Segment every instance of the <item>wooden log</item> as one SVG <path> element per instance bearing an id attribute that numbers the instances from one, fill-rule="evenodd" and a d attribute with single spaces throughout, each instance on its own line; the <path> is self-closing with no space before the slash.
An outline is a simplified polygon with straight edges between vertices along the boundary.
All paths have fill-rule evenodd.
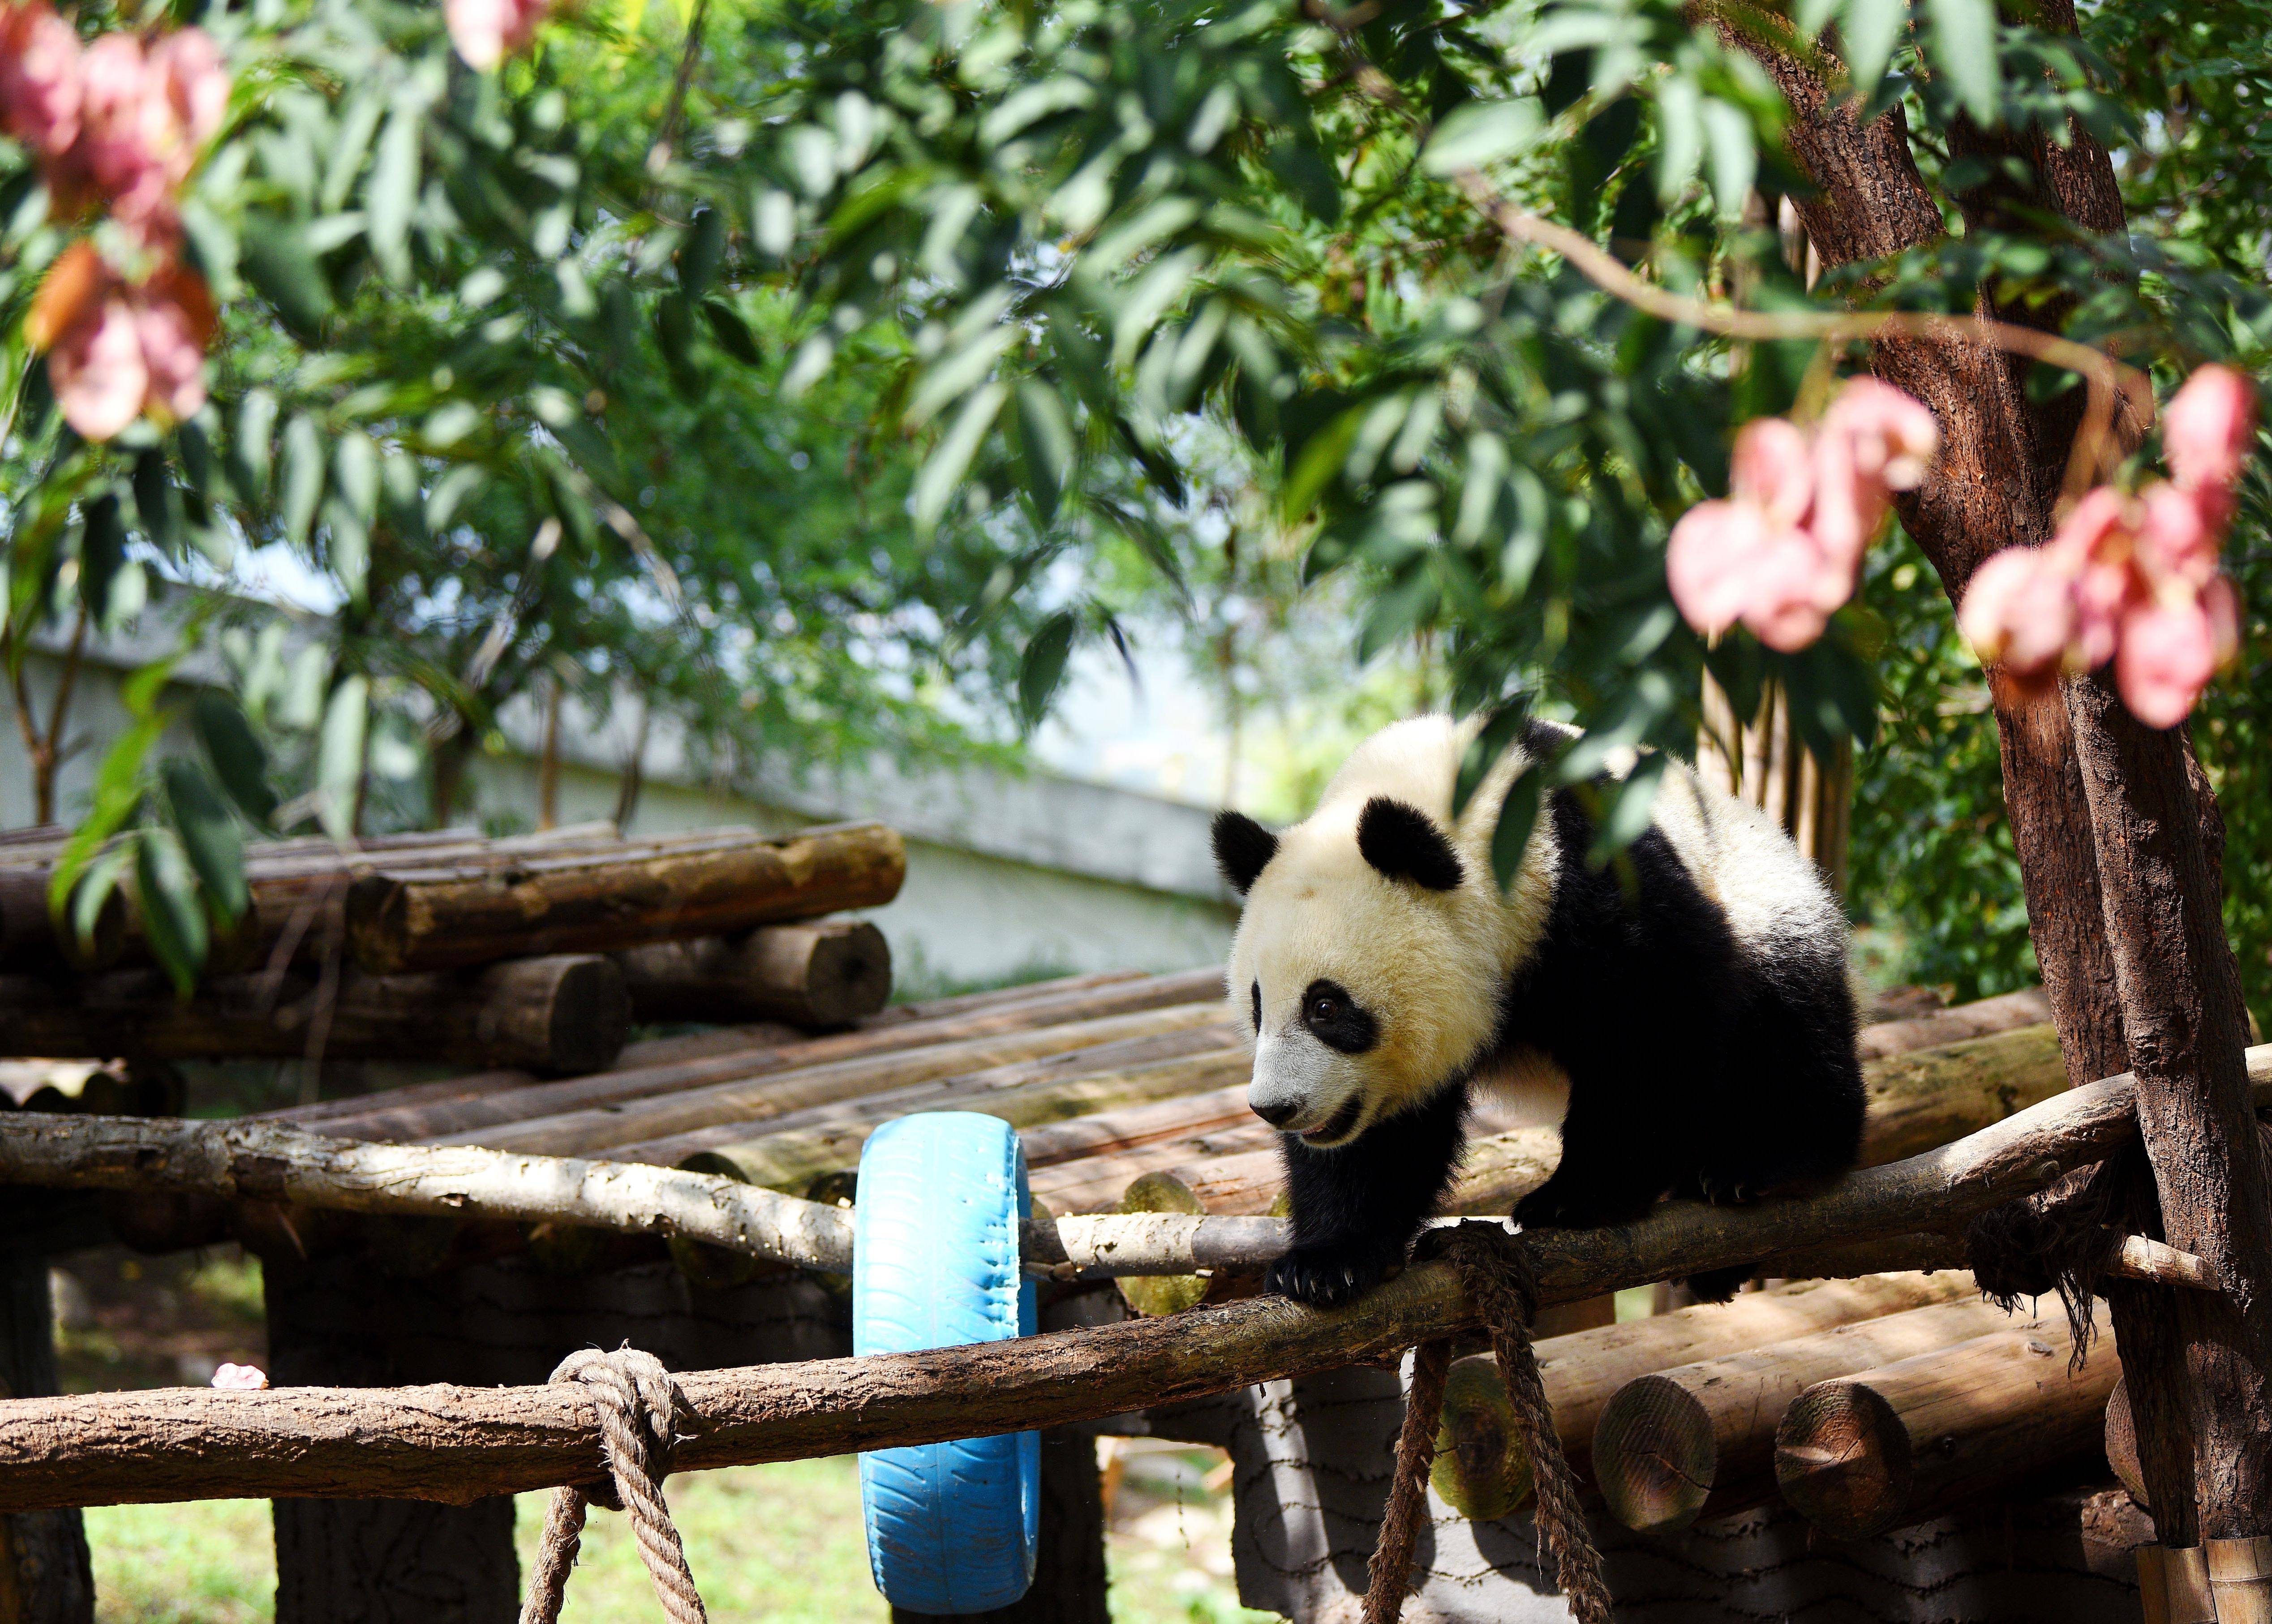
<path id="1" fill-rule="evenodd" d="M 1817 1382 L 1947 1348 L 2011 1324 L 2010 1316 L 1977 1299 L 1943 1303 L 1668 1368 L 1637 1378 L 1618 1389 L 1601 1411 L 1591 1448 L 1594 1478 L 1613 1516 L 1638 1532 L 1669 1533 L 1688 1527 L 1702 1515 L 1724 1513 L 1772 1497 L 1775 1423 L 1791 1401 Z"/>
<path id="2" fill-rule="evenodd" d="M 1420 1342 L 1472 1331 L 1477 1321 L 1447 1264 L 1416 1265 L 1345 1308 L 1319 1313 L 1272 1296 L 1090 1329 L 921 1353 L 683 1374 L 691 1434 L 676 1458 L 687 1470 L 949 1440 L 1091 1420 L 1315 1371 L 1381 1360 Z M 186 1389 L 0 1403 L 0 1512 L 64 1505 L 296 1494 L 434 1499 L 454 1502 L 598 1477 L 602 1468 L 594 1411 L 564 1384 L 536 1388 L 226 1393 Z M 2105 1156 L 2134 1131 L 2134 1083 L 2126 1074 L 2079 1088 L 1950 1146 L 1891 1166 L 1855 1173 L 1827 1192 L 1737 1209 L 1669 1202 L 1634 1224 L 1600 1230 L 1543 1231 L 1528 1239 L 1542 1306 L 1575 1301 L 1621 1288 L 1935 1223 L 1957 1224 Z M 1058 1220 L 1057 1233 L 1106 1224 L 1183 1227 L 1255 1221 L 1153 1217 Z M 23 1116 L 0 1118 L 0 1171 L 12 1174 L 23 1142 Z M 2258 1098 L 2272 1096 L 2272 1049 L 2248 1055 Z M 341 1150 L 390 1156 L 443 1155 L 413 1148 L 343 1145 Z M 361 1198 L 378 1207 L 401 1182 L 392 1168 Z M 248 1127 L 288 1131 L 242 1122 L 202 1135 L 213 1141 Z M 657 1171 L 608 1165 L 596 1170 L 609 1178 Z M 782 1236 L 817 1253 L 818 1235 Z M 1050 1262 L 1028 1231 L 1029 1262 Z M 717 1179 L 714 1194 L 729 1203 L 735 1186 Z M 578 1164 L 534 1164 L 549 1178 Z M 78 1127 L 105 1119 L 49 1119 Z"/>
<path id="3" fill-rule="evenodd" d="M 116 963 L 125 947 L 128 902 L 123 891 L 113 889 L 99 909 L 91 939 L 83 942 L 67 923 L 58 927 L 49 910 L 49 871 L 44 867 L 0 867 L 0 971 L 51 975 L 81 973 Z"/>
<path id="4" fill-rule="evenodd" d="M 671 1164 L 698 1151 L 721 1149 L 755 1137 L 751 1125 L 769 1122 L 795 1111 L 994 1067 L 1142 1037 L 1207 1028 L 1228 1029 L 1230 1019 L 1221 1004 L 1181 1005 L 1091 1021 L 1005 1031 L 997 1035 L 918 1046 L 895 1046 L 889 1051 L 693 1089 L 609 1108 L 581 1110 L 516 1124 L 440 1137 L 439 1143 L 470 1142 L 545 1155 L 615 1153 Z"/>
<path id="5" fill-rule="evenodd" d="M 650 1065 L 530 1087 L 509 1087 L 396 1106 L 376 1096 L 355 1115 L 331 1119 L 325 1131 L 341 1136 L 409 1141 L 483 1138 L 490 1127 L 625 1106 L 659 1096 L 775 1076 L 788 1070 L 1197 1003 L 1221 1004 L 1221 970 L 1207 969 L 987 1005 L 919 1021 L 880 1023 L 875 1029 Z"/>
<path id="6" fill-rule="evenodd" d="M 594 954 L 562 954 L 505 962 L 473 971 L 377 976 L 349 970 L 328 991 L 313 974 L 230 976 L 207 981 L 184 1003 L 155 970 L 123 970 L 71 984 L 0 976 L 0 1053 L 179 1059 L 301 1056 L 316 1043 L 310 1029 L 321 1023 L 321 1051 L 327 1058 L 430 1059 L 557 1073 L 587 1072 L 609 1064 L 629 1036 L 632 1012 L 620 972 L 612 960 Z"/>
<path id="7" fill-rule="evenodd" d="M 890 1119 L 916 1111 L 962 1110 L 994 1116 L 1019 1128 L 1080 1118 L 1087 1111 L 1192 1093 L 1231 1074 L 1244 1074 L 1250 1064 L 1241 1041 L 1229 1028 L 1217 1026 L 1078 1051 L 1054 1060 L 991 1068 L 796 1113 L 781 1130 L 760 1138 L 678 1156 L 676 1164 L 702 1171 L 728 1173 L 746 1182 L 782 1189 L 797 1188 L 818 1174 L 856 1166 L 868 1135 Z M 627 1146 L 610 1159 L 666 1162 L 670 1150 Z M 1064 1211 L 1044 1189 L 1035 1192 Z"/>
<path id="8" fill-rule="evenodd" d="M 2108 1397 L 2103 1420 L 2103 1447 L 2107 1463 L 2134 1501 L 2150 1511 L 2152 1502 L 2143 1478 L 2135 1425 L 2128 1396 L 2126 1375 L 2119 1375 Z"/>
<path id="9" fill-rule="evenodd" d="M 2064 1313 L 2054 1313 L 1948 1347 L 1810 1387 L 1790 1403 L 1775 1433 L 1775 1473 L 1784 1500 L 1832 1538 L 1857 1538 L 1921 1521 L 2088 1453 L 2101 1435 L 2107 1401 L 2119 1371 L 2106 1311 L 2099 1305 L 2095 1321 L 2099 1336 L 2081 1371 L 2070 1370 L 2074 1342 Z"/>
<path id="10" fill-rule="evenodd" d="M 1179 1313 L 1197 1306 L 1206 1297 L 1209 1283 L 1207 1276 L 1195 1275 L 1124 1276 L 1117 1282 L 1123 1298 L 1134 1313 L 1141 1316 L 1158 1316 Z M 1150 1176 L 1138 1179 L 1127 1190 L 1117 1209 L 1123 1215 L 1171 1213 L 1198 1216 L 1204 1210 L 1192 1193 L 1170 1178 Z"/>
<path id="11" fill-rule="evenodd" d="M 1862 1028 L 1857 1045 L 1865 1061 L 1995 1034 L 2023 1027 L 2051 1024 L 2053 1017 L 2049 998 L 2040 987 L 2028 989 L 1900 1018 L 1880 1020 Z"/>
<path id="12" fill-rule="evenodd" d="M 615 954 L 638 1021 L 781 1022 L 802 1027 L 841 1027 L 882 1010 L 889 1000 L 892 981 L 891 952 L 880 930 L 865 921 L 826 921 L 759 928 L 743 936 L 650 943 Z"/>
<path id="13" fill-rule="evenodd" d="M 1841 1280 L 1794 1281 L 1717 1304 L 1698 1305 L 1648 1318 L 1540 1340 L 1534 1347 L 1566 1456 L 1583 1480 L 1590 1475 L 1594 1433 L 1606 1404 L 1626 1385 L 1654 1372 L 1932 1305 L 1964 1300 L 1975 1293 L 1969 1274 L 1903 1272 Z M 1494 1519 L 1521 1509 L 1531 1500 L 1530 1463 L 1513 1429 L 1506 1392 L 1494 1357 L 1486 1352 L 1455 1361 L 1439 1433 L 1435 1486 L 1440 1497 L 1469 1518 Z"/>
<path id="14" fill-rule="evenodd" d="M 630 859 L 572 857 L 532 860 L 510 870 L 437 870 L 364 875 L 350 885 L 344 909 L 348 944 L 355 962 L 374 974 L 449 968 L 543 952 L 615 950 L 653 940 L 714 935 L 891 902 L 905 878 L 905 850 L 898 834 L 879 823 L 819 827 L 787 838 Z"/>
<path id="15" fill-rule="evenodd" d="M 41 1509 L 0 1517 L 0 1616 L 11 1624 L 93 1624 L 95 1598 L 90 1553 L 80 1514 L 76 1509 Z M 43 1250 L 17 1236 L 14 1244 L 0 1250 L 0 1396 L 17 1398 L 55 1393 L 59 1389 L 49 1260 Z"/>

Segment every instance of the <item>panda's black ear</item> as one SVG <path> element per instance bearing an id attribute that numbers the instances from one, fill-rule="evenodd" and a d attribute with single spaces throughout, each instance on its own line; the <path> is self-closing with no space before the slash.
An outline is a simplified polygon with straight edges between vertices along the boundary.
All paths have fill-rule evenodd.
<path id="1" fill-rule="evenodd" d="M 1439 827 L 1424 813 L 1410 805 L 1378 796 L 1365 804 L 1357 824 L 1357 842 L 1360 853 L 1371 865 L 1391 879 L 1408 879 L 1431 890 L 1447 891 L 1459 887 L 1464 872 L 1460 858 Z"/>
<path id="2" fill-rule="evenodd" d="M 1277 836 L 1255 820 L 1237 812 L 1225 811 L 1216 813 L 1210 828 L 1216 865 L 1227 884 L 1239 895 L 1246 894 L 1279 848 Z"/>

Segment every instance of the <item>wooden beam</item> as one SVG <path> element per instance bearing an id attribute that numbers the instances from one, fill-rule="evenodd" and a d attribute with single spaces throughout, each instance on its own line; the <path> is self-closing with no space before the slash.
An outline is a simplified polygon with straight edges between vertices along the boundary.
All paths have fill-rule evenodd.
<path id="1" fill-rule="evenodd" d="M 744 839 L 734 844 L 668 850 L 648 857 L 574 856 L 534 858 L 505 871 L 485 865 L 378 872 L 361 876 L 348 888 L 344 914 L 348 944 L 357 963 L 376 974 L 448 968 L 542 952 L 610 951 L 658 939 L 713 935 L 889 902 L 906 875 L 904 845 L 896 833 L 879 823 L 825 826 L 778 840 Z"/>
<path id="2" fill-rule="evenodd" d="M 1834 1538 L 1857 1538 L 1925 1520 L 1962 1501 L 2005 1487 L 2087 1453 L 2099 1441 L 2110 1395 L 2120 1371 L 2107 1310 L 2098 1304 L 2094 1320 L 2098 1337 L 2081 1370 L 2070 1369 L 2074 1338 L 2064 1313 L 2056 1313 L 1924 1354 L 1812 1386 L 1790 1403 L 1775 1432 L 1774 1471 L 1784 1500 Z"/>
<path id="3" fill-rule="evenodd" d="M 1604 1406 L 1626 1384 L 1655 1371 L 1971 1295 L 1975 1289 L 1969 1273 L 1871 1275 L 1854 1279 L 1794 1281 L 1717 1304 L 1699 1305 L 1640 1320 L 1540 1340 L 1534 1349 L 1566 1455 L 1582 1479 L 1590 1474 L 1594 1433 Z M 1480 1354 L 1455 1361 L 1446 1395 L 1432 1482 L 1441 1498 L 1469 1518 L 1494 1519 L 1521 1509 L 1531 1500 L 1530 1465 L 1512 1426 L 1506 1390 L 1492 1355 Z"/>
<path id="4" fill-rule="evenodd" d="M 893 988 L 890 949 L 880 930 L 866 921 L 835 920 L 764 927 L 740 936 L 647 943 L 614 954 L 638 1021 L 781 1022 L 802 1027 L 841 1027 L 882 1010 Z"/>
<path id="5" fill-rule="evenodd" d="M 412 1059 L 557 1074 L 595 1071 L 614 1060 L 629 1035 L 632 1011 L 616 963 L 595 954 L 557 954 L 504 962 L 470 971 L 374 976 L 349 969 L 329 988 L 311 972 L 295 969 L 280 977 L 250 973 L 209 978 L 186 1000 L 178 999 L 160 971 L 129 969 L 70 983 L 0 975 L 0 1054 L 175 1059 L 299 1058 L 315 1046 L 332 1059 Z"/>
<path id="6" fill-rule="evenodd" d="M 1932 1306 L 1642 1374 L 1619 1388 L 1601 1411 L 1591 1449 L 1595 1479 L 1613 1516 L 1638 1532 L 1670 1533 L 1688 1527 L 1703 1515 L 1718 1515 L 1772 1497 L 1775 1424 L 1790 1403 L 1819 1381 L 1954 1345 L 2011 1323 L 2005 1312 L 1976 1298 Z"/>
<path id="7" fill-rule="evenodd" d="M 917 1021 L 884 1022 L 826 1037 L 744 1045 L 549 1083 L 485 1089 L 393 1104 L 383 1098 L 362 1102 L 355 1115 L 329 1118 L 326 1131 L 355 1138 L 480 1141 L 501 1138 L 505 1125 L 575 1118 L 578 1123 L 603 1122 L 617 1107 L 714 1087 L 747 1084 L 794 1070 L 1150 1011 L 1222 1000 L 1221 970 L 1211 969 L 1059 991 L 942 1013 Z"/>
<path id="8" fill-rule="evenodd" d="M 1475 1329 L 1475 1314 L 1447 1264 L 1418 1264 L 1343 1309 L 1321 1313 L 1270 1296 L 1172 1315 L 972 1347 L 681 1375 L 692 1433 L 676 1457 L 686 1470 L 808 1456 L 1058 1426 L 1210 1395 L 1283 1377 L 1391 1358 L 1419 1342 Z M 601 1464 L 594 1411 L 563 1387 L 229 1393 L 183 1389 L 0 1403 L 0 1512 L 61 1505 L 301 1494 L 435 1499 L 455 1502 L 599 1476 Z M 2078 1089 L 1938 1151 L 1854 1175 L 1820 1194 L 1737 1209 L 1670 1202 L 1633 1224 L 1599 1230 L 1541 1231 L 1528 1238 L 1544 1306 L 1667 1278 L 1937 1223 L 1950 1224 L 2044 1187 L 2074 1167 L 2101 1159 L 2134 1131 L 2132 1080 L 2120 1076 Z M 714 1179 L 721 1207 L 740 1194 L 781 1204 L 780 1217 L 815 1205 Z M 12 1167 L 24 1143 L 20 1118 L 0 1118 L 0 1171 Z M 108 1182 L 144 1182 L 131 1156 L 113 1159 Z M 2249 1054 L 2260 1089 L 2272 1084 L 2272 1049 Z M 604 1173 L 691 1179 L 660 1170 L 605 1167 Z M 291 1168 L 253 1170 L 288 1189 Z M 348 1146 L 349 1150 L 437 1155 L 413 1148 Z M 375 1209 L 393 1198 L 384 1186 L 362 1194 Z M 819 1235 L 783 1236 L 817 1253 Z M 818 1209 L 848 1236 L 841 1210 Z M 201 1134 L 219 1145 L 237 1126 Z M 558 1178 L 564 1164 L 530 1171 Z"/>

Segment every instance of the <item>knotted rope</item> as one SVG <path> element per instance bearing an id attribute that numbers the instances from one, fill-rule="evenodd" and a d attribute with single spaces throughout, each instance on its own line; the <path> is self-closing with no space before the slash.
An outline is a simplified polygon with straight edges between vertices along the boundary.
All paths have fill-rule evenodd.
<path id="1" fill-rule="evenodd" d="M 660 1486 L 668 1474 L 684 1398 L 658 1358 L 625 1346 L 613 1353 L 587 1349 L 570 1355 L 554 1370 L 551 1382 L 580 1382 L 589 1390 L 597 1409 L 612 1489 L 604 1485 L 562 1486 L 554 1493 L 519 1624 L 557 1624 L 590 1501 L 630 1514 L 639 1550 L 670 1624 L 706 1624 L 706 1613 Z"/>
<path id="2" fill-rule="evenodd" d="M 1580 1506 L 1576 1481 L 1561 1447 L 1529 1338 L 1538 1291 L 1528 1246 L 1496 1223 L 1478 1222 L 1435 1230 L 1424 1236 L 1419 1255 L 1440 1257 L 1453 1264 L 1489 1334 L 1536 1485 L 1536 1526 L 1578 1624 L 1611 1624 L 1611 1605 L 1602 1563 Z M 1419 1346 L 1398 1446 L 1395 1471 L 1379 1544 L 1370 1565 L 1363 1624 L 1395 1624 L 1409 1589 L 1415 1545 L 1426 1516 L 1425 1496 L 1451 1357 L 1449 1340 L 1437 1340 Z"/>

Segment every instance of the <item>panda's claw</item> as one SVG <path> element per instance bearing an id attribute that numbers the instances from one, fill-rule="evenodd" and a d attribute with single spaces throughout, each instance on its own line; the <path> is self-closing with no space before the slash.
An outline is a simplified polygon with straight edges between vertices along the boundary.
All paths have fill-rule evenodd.
<path id="1" fill-rule="evenodd" d="M 1349 1302 L 1381 1281 L 1392 1260 L 1372 1249 L 1316 1243 L 1292 1247 L 1271 1264 L 1266 1275 L 1266 1290 L 1313 1307 L 1331 1308 Z"/>

